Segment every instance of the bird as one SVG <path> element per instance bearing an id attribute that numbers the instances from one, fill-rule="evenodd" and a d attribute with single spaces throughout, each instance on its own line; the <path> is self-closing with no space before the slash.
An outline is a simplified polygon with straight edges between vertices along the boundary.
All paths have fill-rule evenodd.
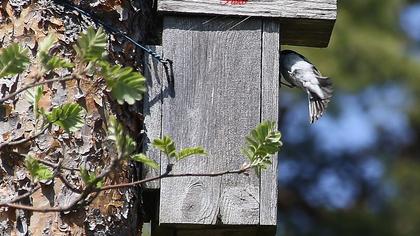
<path id="1" fill-rule="evenodd" d="M 308 95 L 309 113 L 309 120 L 311 124 L 320 118 L 325 112 L 333 94 L 333 87 L 332 80 L 328 77 L 323 76 L 320 72 L 310 61 L 300 54 L 291 50 L 282 50 L 280 54 L 280 72 L 282 76 L 289 84 L 283 83 L 281 82 L 289 87 L 298 87 L 305 91 Z"/>

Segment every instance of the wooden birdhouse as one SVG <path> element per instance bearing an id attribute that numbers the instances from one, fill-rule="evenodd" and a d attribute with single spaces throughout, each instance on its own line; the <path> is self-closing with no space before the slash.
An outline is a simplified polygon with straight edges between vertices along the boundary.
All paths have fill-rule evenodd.
<path id="1" fill-rule="evenodd" d="M 179 147 L 194 146 L 204 146 L 208 152 L 208 157 L 193 157 L 187 160 L 178 162 L 173 168 L 172 173 L 208 173 L 239 168 L 246 160 L 240 153 L 244 138 L 252 128 L 264 120 L 278 120 L 279 68 L 279 53 L 281 44 L 327 47 L 336 17 L 336 0 L 158 0 L 158 10 L 163 16 L 163 26 L 162 45 L 153 48 L 173 62 L 169 73 L 157 62 L 150 57 L 145 58 L 145 75 L 148 79 L 149 91 L 144 104 L 146 117 L 145 124 L 149 140 L 166 135 L 171 136 Z M 161 198 L 157 199 L 158 213 L 154 225 L 160 225 L 153 235 L 239 235 L 274 235 L 277 221 L 277 157 L 274 157 L 273 165 L 259 177 L 253 173 L 249 175 L 227 175 L 215 177 L 191 177 L 169 178 L 147 184 L 146 188 L 155 190 Z M 146 170 L 145 177 L 155 176 L 165 171 L 167 160 L 159 152 L 153 151 L 147 143 L 145 148 L 149 155 L 162 164 L 160 171 Z"/>

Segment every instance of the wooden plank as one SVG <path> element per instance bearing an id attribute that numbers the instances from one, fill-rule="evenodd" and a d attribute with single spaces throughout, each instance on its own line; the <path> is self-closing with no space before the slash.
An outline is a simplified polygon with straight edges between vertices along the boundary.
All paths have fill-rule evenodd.
<path id="1" fill-rule="evenodd" d="M 147 80 L 148 92 L 144 95 L 143 112 L 145 118 L 144 122 L 146 134 L 147 135 L 143 144 L 143 149 L 146 155 L 160 164 L 161 154 L 159 151 L 150 146 L 153 139 L 161 137 L 162 123 L 161 125 L 162 107 L 162 88 L 164 76 L 164 70 L 162 65 L 154 59 L 149 54 L 145 54 L 144 59 L 144 75 Z M 143 168 L 143 179 L 160 175 L 160 169 L 156 170 L 145 166 Z M 160 182 L 156 180 L 144 184 L 143 187 L 150 189 L 158 189 L 160 186 Z M 162 46 L 148 46 L 159 54 L 162 54 Z"/>
<path id="2" fill-rule="evenodd" d="M 279 83 L 280 74 L 279 73 L 279 56 L 280 47 L 279 38 L 280 26 L 278 22 L 268 19 L 264 19 L 263 25 L 262 50 L 262 96 L 261 119 L 263 121 L 265 120 L 278 121 L 278 105 Z M 273 156 L 273 163 L 266 171 L 262 172 L 260 186 L 261 186 L 260 195 L 261 202 L 260 205 L 260 224 L 275 226 L 277 223 L 277 156 Z"/>
<path id="3" fill-rule="evenodd" d="M 251 16 L 266 17 L 289 18 L 312 19 L 336 20 L 337 4 L 337 0 L 312 0 L 308 1 L 296 0 L 252 0 L 244 1 L 244 4 L 231 4 L 233 0 L 158 0 L 158 10 L 166 12 L 191 13 L 198 14 L 214 14 L 238 16 Z"/>
<path id="4" fill-rule="evenodd" d="M 193 157 L 175 164 L 173 173 L 205 173 L 237 168 L 246 161 L 240 153 L 240 148 L 243 144 L 244 136 L 260 122 L 261 55 L 261 19 L 251 19 L 245 23 L 241 23 L 241 18 L 212 19 L 212 17 L 188 17 L 164 16 L 163 46 L 166 57 L 173 60 L 174 83 L 168 86 L 171 90 L 168 97 L 163 98 L 163 133 L 171 135 L 179 147 L 200 145 L 208 149 L 209 157 Z M 168 178 L 161 181 L 160 224 L 259 224 L 259 180 L 253 173 L 250 176 L 238 175 L 215 177 Z M 162 158 L 162 168 L 165 168 L 166 159 Z"/>

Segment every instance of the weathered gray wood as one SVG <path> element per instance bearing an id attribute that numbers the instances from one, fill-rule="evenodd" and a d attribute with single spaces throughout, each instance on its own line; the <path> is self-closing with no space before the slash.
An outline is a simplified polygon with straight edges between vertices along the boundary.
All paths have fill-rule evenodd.
<path id="1" fill-rule="evenodd" d="M 312 19 L 336 20 L 337 0 L 308 0 L 304 1 L 300 0 L 252 0 L 244 1 L 244 4 L 231 4 L 232 0 L 158 0 L 158 10 L 168 12 L 190 13 L 201 14 L 217 14 L 226 15 L 249 16 L 268 17 L 289 18 Z"/>
<path id="2" fill-rule="evenodd" d="M 269 120 L 278 122 L 278 105 L 279 83 L 280 74 L 279 73 L 279 53 L 280 49 L 279 36 L 280 26 L 278 22 L 268 19 L 264 19 L 263 24 L 262 51 L 262 94 L 261 121 Z M 260 189 L 261 194 L 260 213 L 260 225 L 276 225 L 277 217 L 277 156 L 274 156 L 272 165 L 265 171 L 261 175 Z"/>
<path id="3" fill-rule="evenodd" d="M 158 10 L 164 12 L 169 13 L 208 14 L 238 16 L 273 17 L 278 18 L 282 26 L 282 37 L 281 44 L 318 47 L 327 47 L 329 42 L 337 14 L 337 0 L 308 0 L 304 1 L 300 0 L 249 0 L 242 4 L 231 4 L 232 0 L 158 0 Z M 218 18 L 224 16 L 214 16 Z"/>
<path id="4" fill-rule="evenodd" d="M 251 19 L 239 25 L 241 18 L 212 19 L 212 17 L 164 17 L 163 45 L 165 56 L 173 60 L 174 84 L 167 85 L 171 90 L 163 98 L 163 133 L 172 136 L 179 147 L 200 145 L 208 149 L 209 157 L 193 157 L 175 164 L 173 173 L 204 173 L 239 168 L 246 160 L 240 153 L 240 148 L 243 144 L 244 136 L 260 122 L 261 56 L 262 19 Z M 160 224 L 259 224 L 259 189 L 259 180 L 254 173 L 249 176 L 239 175 L 216 177 L 169 178 L 161 180 Z M 165 168 L 165 158 L 162 158 L 162 168 Z"/>
<path id="5" fill-rule="evenodd" d="M 145 54 L 144 61 L 144 75 L 147 80 L 148 91 L 143 100 L 144 101 L 143 108 L 143 113 L 145 117 L 144 124 L 145 125 L 146 137 L 143 145 L 143 149 L 146 155 L 160 164 L 161 152 L 150 146 L 153 139 L 161 137 L 162 123 L 161 124 L 162 108 L 162 87 L 164 71 L 162 64 L 155 60 L 150 54 Z M 160 174 L 160 169 L 156 170 L 145 166 L 143 168 L 143 178 L 153 177 Z M 143 187 L 150 189 L 158 189 L 161 183 L 157 180 L 151 182 L 145 183 Z M 148 46 L 153 50 L 162 55 L 162 46 Z"/>

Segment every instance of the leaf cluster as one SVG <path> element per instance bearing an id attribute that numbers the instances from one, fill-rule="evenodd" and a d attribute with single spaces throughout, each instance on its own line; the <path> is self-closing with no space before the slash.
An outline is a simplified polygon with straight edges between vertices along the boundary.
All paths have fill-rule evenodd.
<path id="1" fill-rule="evenodd" d="M 130 67 L 121 67 L 120 65 L 116 65 L 112 66 L 108 63 L 104 63 L 102 66 L 103 73 L 102 73 L 106 81 L 107 87 L 110 89 L 112 97 L 116 99 L 118 103 L 122 105 L 125 101 L 126 102 L 131 105 L 143 98 L 143 94 L 147 91 L 146 82 L 145 78 L 139 73 L 135 71 Z"/>
<path id="2" fill-rule="evenodd" d="M 174 158 L 178 161 L 190 156 L 195 155 L 207 155 L 206 151 L 201 147 L 189 147 L 182 149 L 178 152 L 176 149 L 174 141 L 168 136 L 165 136 L 161 139 L 156 139 L 152 141 L 153 146 L 163 152 L 166 156 L 170 158 Z"/>
<path id="3" fill-rule="evenodd" d="M 37 54 L 37 58 L 42 66 L 45 72 L 51 71 L 55 69 L 64 68 L 73 68 L 74 66 L 75 65 L 68 60 L 57 56 L 50 53 L 51 48 L 53 48 L 53 47 L 57 41 L 57 38 L 52 34 L 51 34 L 46 37 L 41 42 L 39 46 Z"/>
<path id="4" fill-rule="evenodd" d="M 84 123 L 84 119 L 85 111 L 79 104 L 75 103 L 67 103 L 60 106 L 53 108 L 51 112 L 46 115 L 48 121 L 53 124 L 57 125 L 62 128 L 67 132 L 74 132 L 83 127 Z"/>
<path id="5" fill-rule="evenodd" d="M 80 172 L 81 178 L 85 184 L 86 185 L 88 186 L 93 185 L 97 188 L 101 188 L 104 184 L 104 180 L 101 178 L 99 179 L 94 172 L 91 172 L 84 168 L 80 168 Z"/>
<path id="6" fill-rule="evenodd" d="M 93 27 L 89 27 L 84 34 L 83 32 L 77 41 L 77 45 L 74 48 L 78 55 L 83 61 L 92 62 L 99 61 L 103 61 L 107 54 L 106 48 L 107 44 L 107 36 L 101 27 L 96 32 Z"/>
<path id="7" fill-rule="evenodd" d="M 48 180 L 52 179 L 54 175 L 52 171 L 49 168 L 42 164 L 37 160 L 32 157 L 33 156 L 28 155 L 25 159 L 25 165 L 26 169 L 30 172 L 30 174 L 32 177 L 34 182 L 38 182 L 40 180 Z"/>
<path id="8" fill-rule="evenodd" d="M 29 89 L 26 95 L 27 97 L 28 102 L 33 105 L 33 112 L 36 120 L 37 119 L 38 119 L 40 115 L 41 114 L 45 114 L 45 113 L 44 109 L 39 107 L 39 102 L 42 96 L 44 91 L 43 86 L 37 86 L 30 90 Z"/>
<path id="9" fill-rule="evenodd" d="M 144 77 L 139 73 L 135 71 L 130 67 L 123 67 L 119 65 L 112 65 L 106 60 L 107 50 L 106 52 L 107 40 L 105 32 L 100 28 L 96 31 L 91 27 L 87 29 L 86 33 L 82 34 L 78 40 L 75 49 L 80 59 L 84 62 L 89 63 L 88 68 L 101 74 L 106 82 L 108 90 L 110 90 L 112 97 L 120 104 L 126 102 L 131 105 L 143 98 L 143 94 L 146 92 L 147 88 Z"/>
<path id="10" fill-rule="evenodd" d="M 159 168 L 159 164 L 145 155 L 141 153 L 133 154 L 136 148 L 136 143 L 130 136 L 126 134 L 123 126 L 115 117 L 111 116 L 109 119 L 108 138 L 109 139 L 115 142 L 118 154 L 123 158 L 132 160 L 138 162 L 140 162 L 150 167 L 155 169 Z"/>
<path id="11" fill-rule="evenodd" d="M 0 78 L 7 76 L 12 76 L 23 72 L 29 64 L 28 50 L 22 47 L 16 43 L 14 43 L 9 46 L 3 49 L 0 55 Z"/>
<path id="12" fill-rule="evenodd" d="M 117 150 L 120 156 L 124 157 L 128 156 L 134 152 L 136 147 L 136 144 L 134 140 L 128 135 L 125 132 L 123 125 L 119 122 L 117 120 L 114 116 L 109 117 L 108 138 L 109 139 L 115 142 Z"/>
<path id="13" fill-rule="evenodd" d="M 275 122 L 264 121 L 255 128 L 251 132 L 246 138 L 247 145 L 243 150 L 243 154 L 250 160 L 251 166 L 255 168 L 258 174 L 260 174 L 262 170 L 266 169 L 268 165 L 272 165 L 271 156 L 280 150 L 280 148 L 282 145 L 280 132 L 276 128 Z"/>

